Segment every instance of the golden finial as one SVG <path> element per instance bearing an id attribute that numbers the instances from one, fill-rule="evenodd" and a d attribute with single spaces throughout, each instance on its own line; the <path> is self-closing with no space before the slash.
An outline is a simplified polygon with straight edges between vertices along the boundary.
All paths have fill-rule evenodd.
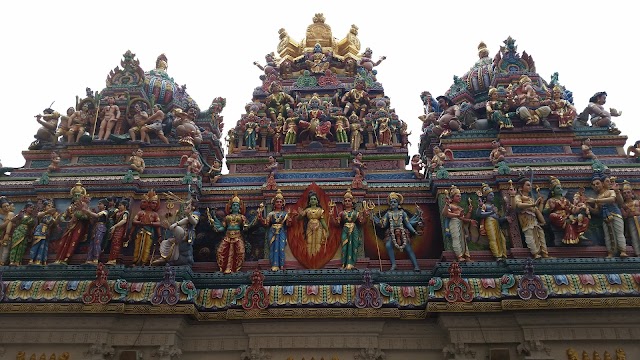
<path id="1" fill-rule="evenodd" d="M 345 199 L 349 198 L 352 199 L 355 197 L 353 196 L 350 188 L 348 188 L 343 197 Z"/>

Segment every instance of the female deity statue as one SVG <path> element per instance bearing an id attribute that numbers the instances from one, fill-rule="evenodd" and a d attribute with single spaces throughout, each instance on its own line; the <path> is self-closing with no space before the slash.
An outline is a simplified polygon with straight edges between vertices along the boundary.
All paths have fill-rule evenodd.
<path id="1" fill-rule="evenodd" d="M 78 183 L 75 188 L 76 194 L 72 188 L 72 195 L 74 199 L 71 204 L 61 216 L 61 220 L 68 223 L 67 227 L 60 240 L 55 262 L 57 264 L 67 264 L 68 260 L 74 253 L 79 243 L 85 241 L 89 229 L 90 221 L 84 210 L 88 208 L 89 199 L 83 186 Z M 77 195 L 83 192 L 85 193 L 84 195 Z"/>
<path id="2" fill-rule="evenodd" d="M 130 213 L 129 215 L 128 206 L 129 204 L 127 200 L 121 200 L 118 205 L 118 207 L 114 215 L 114 225 L 109 229 L 109 233 L 111 240 L 111 244 L 109 258 L 106 264 L 109 265 L 113 265 L 117 264 L 127 229 Z M 123 245 L 128 245 L 128 242 Z"/>
<path id="3" fill-rule="evenodd" d="M 67 142 L 70 143 L 79 142 L 81 137 L 83 136 L 92 119 L 92 115 L 90 111 L 90 107 L 88 102 L 85 102 L 82 107 L 80 111 L 75 111 L 68 119 Z"/>
<path id="4" fill-rule="evenodd" d="M 96 213 L 88 209 L 84 210 L 85 214 L 90 218 L 95 220 L 92 229 L 92 233 L 88 250 L 86 264 L 97 264 L 102 250 L 101 247 L 102 243 L 107 231 L 108 209 L 107 211 L 108 199 L 101 199 L 98 203 L 98 212 Z"/>
<path id="5" fill-rule="evenodd" d="M 36 218 L 33 216 L 34 204 L 28 201 L 20 212 L 12 219 L 13 227 L 11 238 L 11 248 L 9 256 L 9 266 L 20 266 L 27 247 L 27 243 L 31 240 L 36 222 Z"/>
<path id="6" fill-rule="evenodd" d="M 623 183 L 622 192 L 624 200 L 624 204 L 622 207 L 622 213 L 626 223 L 628 233 L 631 238 L 631 242 L 636 256 L 640 256 L 640 201 L 636 196 L 630 183 L 626 179 Z"/>
<path id="7" fill-rule="evenodd" d="M 268 213 L 266 217 L 263 216 L 264 210 L 264 204 L 261 204 L 258 210 L 257 219 L 262 225 L 268 228 L 266 235 L 266 240 L 269 247 L 269 259 L 272 271 L 284 270 L 285 262 L 285 248 L 287 244 L 287 228 L 290 224 L 291 220 L 289 213 L 285 208 L 285 200 L 281 190 L 279 188 L 271 202 L 274 209 Z"/>
<path id="8" fill-rule="evenodd" d="M 133 219 L 132 223 L 135 228 L 132 234 L 134 241 L 134 248 L 133 265 L 148 265 L 150 262 L 151 250 L 155 243 L 160 242 L 162 237 L 161 232 L 161 222 L 157 211 L 160 205 L 158 196 L 153 189 L 144 195 L 140 205 L 140 210 Z"/>
<path id="9" fill-rule="evenodd" d="M 0 196 L 0 266 L 4 266 L 8 260 L 10 249 L 10 236 L 13 224 L 11 221 L 14 216 L 15 216 L 12 210 L 12 205 L 5 196 Z"/>
<path id="10" fill-rule="evenodd" d="M 286 127 L 286 131 L 284 140 L 284 144 L 295 144 L 297 135 L 297 129 L 299 118 L 295 113 L 293 109 L 287 109 Z"/>
<path id="11" fill-rule="evenodd" d="M 484 231 L 488 239 L 490 250 L 497 261 L 504 261 L 507 257 L 507 247 L 505 237 L 500 227 L 500 222 L 503 218 L 499 216 L 497 207 L 494 203 L 494 199 L 495 195 L 491 187 L 483 182 L 481 191 L 478 192 L 479 204 L 476 214 L 481 220 L 481 233 Z"/>
<path id="12" fill-rule="evenodd" d="M 521 178 L 518 182 L 518 193 L 513 188 L 509 189 L 509 194 L 511 198 L 511 205 L 517 213 L 518 218 L 522 233 L 524 233 L 525 241 L 534 259 L 545 258 L 549 257 L 543 228 L 542 227 L 545 223 L 542 213 L 543 198 L 539 196 L 535 201 L 531 194 L 531 190 L 532 186 L 531 182 L 525 178 Z"/>
<path id="13" fill-rule="evenodd" d="M 358 151 L 363 141 L 362 131 L 364 130 L 363 125 L 361 121 L 358 117 L 354 112 L 349 118 L 350 127 L 351 129 L 351 133 L 350 142 L 352 151 Z"/>
<path id="14" fill-rule="evenodd" d="M 442 211 L 444 219 L 446 236 L 451 238 L 453 249 L 458 261 L 469 261 L 471 260 L 467 242 L 468 235 L 464 228 L 464 223 L 471 223 L 477 226 L 477 222 L 471 218 L 472 208 L 472 204 L 469 203 L 466 213 L 460 203 L 462 198 L 460 190 L 453 184 L 449 191 L 445 192 L 446 201 Z"/>
<path id="15" fill-rule="evenodd" d="M 346 116 L 344 116 L 342 109 L 337 109 L 335 114 L 333 117 L 335 120 L 336 142 L 341 143 L 348 143 L 349 139 L 347 133 L 348 128 L 349 130 L 349 122 Z"/>
<path id="16" fill-rule="evenodd" d="M 306 247 L 307 253 L 311 256 L 313 256 L 320 252 L 321 247 L 326 244 L 328 237 L 328 226 L 324 218 L 324 209 L 319 206 L 319 200 L 315 191 L 308 191 L 307 206 L 304 210 L 300 208 L 292 215 L 306 218 L 305 237 Z"/>
<path id="17" fill-rule="evenodd" d="M 38 265 L 46 265 L 48 255 L 49 243 L 51 232 L 57 223 L 59 215 L 51 200 L 44 200 L 43 203 L 44 209 L 37 214 L 38 224 L 35 229 L 33 235 L 33 243 L 30 250 L 30 259 L 29 264 Z"/>
<path id="18" fill-rule="evenodd" d="M 226 274 L 239 271 L 243 264 L 245 257 L 245 245 L 242 232 L 247 230 L 250 225 L 244 215 L 244 207 L 240 198 L 236 195 L 231 197 L 226 206 L 226 215 L 222 221 L 215 216 L 212 216 L 208 208 L 207 213 L 209 223 L 216 232 L 225 232 L 224 237 L 217 250 L 216 258 L 220 271 Z"/>
<path id="19" fill-rule="evenodd" d="M 588 219 L 580 221 L 574 216 L 578 214 L 580 209 L 576 207 L 562 194 L 563 190 L 559 179 L 554 176 L 550 176 L 550 196 L 545 205 L 544 211 L 549 214 L 549 220 L 554 227 L 563 231 L 562 243 L 567 244 L 578 244 L 581 239 L 585 239 L 583 234 L 588 228 Z"/>
<path id="20" fill-rule="evenodd" d="M 422 219 L 422 214 L 419 210 L 417 214 L 410 218 L 408 214 L 400 206 L 403 201 L 403 197 L 400 193 L 391 192 L 387 198 L 389 208 L 383 216 L 372 214 L 372 220 L 376 226 L 386 230 L 384 239 L 387 252 L 391 262 L 391 271 L 396 270 L 396 263 L 395 259 L 394 248 L 400 251 L 406 251 L 416 271 L 420 270 L 416 257 L 411 245 L 411 235 L 418 234 L 413 225 L 417 225 Z"/>
<path id="21" fill-rule="evenodd" d="M 559 125 L 560 128 L 564 128 L 573 126 L 573 122 L 577 116 L 577 111 L 575 107 L 567 100 L 563 99 L 562 90 L 559 86 L 555 85 L 552 91 L 552 99 L 543 102 L 543 104 L 550 106 L 551 110 L 551 115 L 554 115 L 558 117 Z"/>
<path id="22" fill-rule="evenodd" d="M 597 198 L 588 198 L 587 203 L 592 211 L 600 214 L 603 219 L 602 224 L 604 232 L 605 242 L 608 253 L 607 257 L 611 259 L 618 251 L 621 258 L 627 257 L 626 248 L 626 239 L 624 233 L 624 223 L 621 210 L 617 202 L 617 195 L 614 189 L 610 189 L 610 178 L 606 176 L 602 177 L 599 173 L 595 173 L 592 182 L 592 188 L 597 194 Z"/>
<path id="23" fill-rule="evenodd" d="M 486 111 L 487 117 L 492 124 L 498 125 L 500 129 L 509 129 L 513 128 L 513 124 L 504 111 L 508 111 L 508 107 L 506 103 L 497 99 L 499 95 L 497 88 L 491 87 L 488 92 L 490 98 L 486 105 Z"/>
<path id="24" fill-rule="evenodd" d="M 330 208 L 329 212 L 332 223 L 339 224 L 342 226 L 341 241 L 341 256 L 342 268 L 348 270 L 355 269 L 355 264 L 358 256 L 358 252 L 362 245 L 363 241 L 363 236 L 362 227 L 369 215 L 366 208 L 362 210 L 358 210 L 354 208 L 354 198 L 349 188 L 343 197 L 343 210 L 338 213 L 335 212 L 335 203 L 330 203 Z"/>

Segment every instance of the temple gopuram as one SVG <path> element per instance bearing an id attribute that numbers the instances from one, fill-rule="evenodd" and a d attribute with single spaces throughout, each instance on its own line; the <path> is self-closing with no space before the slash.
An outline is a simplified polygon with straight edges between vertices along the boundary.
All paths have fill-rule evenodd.
<path id="1" fill-rule="evenodd" d="M 397 113 L 383 86 L 384 55 L 375 59 L 370 48 L 361 45 L 355 24 L 341 40 L 335 37 L 322 14 L 316 14 L 300 42 L 281 29 L 276 50 L 254 64 L 262 72 L 244 109 L 233 124 L 223 124 L 224 97 L 213 98 L 209 106 L 201 107 L 169 73 L 169 58 L 164 54 L 157 57 L 155 69 L 145 71 L 133 52 L 126 51 L 100 91 L 89 89 L 66 110 L 47 108 L 36 119 L 42 126 L 23 154 L 27 164 L 19 169 L 3 168 L 0 177 L 0 359 L 319 360 L 478 359 L 501 360 L 640 359 L 640 198 L 640 142 L 625 149 L 626 139 L 612 121 L 622 112 L 608 107 L 606 91 L 574 101 L 569 83 L 563 85 L 557 72 L 547 80 L 537 73 L 534 59 L 509 36 L 492 58 L 486 43 L 478 46 L 479 59 L 447 89 L 430 89 L 418 95 L 424 104 L 418 154 L 409 154 L 409 129 L 421 123 Z"/>

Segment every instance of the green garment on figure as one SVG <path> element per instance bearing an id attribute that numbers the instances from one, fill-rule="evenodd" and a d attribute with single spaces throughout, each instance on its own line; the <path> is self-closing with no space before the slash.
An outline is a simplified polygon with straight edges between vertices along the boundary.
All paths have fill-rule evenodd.
<path id="1" fill-rule="evenodd" d="M 355 265 L 358 255 L 358 249 L 360 248 L 362 241 L 362 234 L 360 229 L 357 224 L 358 211 L 356 210 L 342 212 L 343 231 L 341 237 L 341 261 L 343 266 L 351 265 Z"/>
<path id="2" fill-rule="evenodd" d="M 35 223 L 35 219 L 31 216 L 25 214 L 22 218 L 19 223 L 13 231 L 13 234 L 11 240 L 11 247 L 9 259 L 10 263 L 21 263 L 23 257 L 27 247 L 27 239 Z"/>

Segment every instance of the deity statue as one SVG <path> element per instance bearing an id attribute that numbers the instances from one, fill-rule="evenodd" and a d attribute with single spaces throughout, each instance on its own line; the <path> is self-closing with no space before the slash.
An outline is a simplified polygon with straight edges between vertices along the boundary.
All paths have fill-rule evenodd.
<path id="1" fill-rule="evenodd" d="M 526 122 L 526 125 L 537 125 L 551 113 L 551 108 L 546 105 L 541 105 L 539 96 L 533 87 L 531 79 L 526 75 L 522 75 L 516 87 L 514 88 L 510 85 L 507 91 L 507 98 L 509 103 L 516 107 L 516 115 Z"/>
<path id="2" fill-rule="evenodd" d="M 226 274 L 234 272 L 238 272 L 241 268 L 245 258 L 245 244 L 242 233 L 248 229 L 250 225 L 243 213 L 244 209 L 243 203 L 237 195 L 231 197 L 226 206 L 226 214 L 223 220 L 218 219 L 216 216 L 212 216 L 208 208 L 207 213 L 209 223 L 216 232 L 225 232 L 224 237 L 217 250 L 216 258 L 220 271 Z"/>
<path id="3" fill-rule="evenodd" d="M 490 99 L 486 103 L 486 111 L 487 117 L 491 123 L 495 124 L 501 129 L 510 129 L 514 127 L 510 119 L 507 115 L 508 110 L 508 106 L 506 102 L 498 100 L 499 94 L 497 88 L 491 87 L 488 92 Z"/>
<path id="4" fill-rule="evenodd" d="M 593 160 L 597 159 L 597 156 L 593 153 L 591 144 L 591 140 L 589 138 L 585 138 L 587 139 L 582 140 L 581 149 L 581 153 L 583 158 Z"/>
<path id="5" fill-rule="evenodd" d="M 34 203 L 27 202 L 22 210 L 11 220 L 13 224 L 12 229 L 9 258 L 9 266 L 20 266 L 28 244 L 31 240 L 33 236 L 33 230 L 36 224 L 36 218 L 32 215 L 35 208 Z"/>
<path id="6" fill-rule="evenodd" d="M 468 245 L 468 232 L 465 230 L 464 223 L 469 223 L 477 225 L 477 222 L 471 218 L 473 204 L 469 203 L 466 213 L 460 203 L 462 199 L 460 190 L 453 184 L 450 189 L 445 192 L 445 206 L 443 207 L 442 214 L 444 218 L 445 230 L 445 235 L 451 239 L 454 252 L 458 261 L 471 261 Z"/>
<path id="7" fill-rule="evenodd" d="M 288 110 L 292 108 L 295 104 L 295 100 L 288 94 L 282 90 L 282 86 L 279 81 L 274 81 L 269 87 L 270 95 L 265 99 L 265 103 L 267 107 L 266 111 L 268 116 L 270 117 L 273 123 L 277 123 L 277 116 L 280 115 L 284 116 L 288 116 Z"/>
<path id="8" fill-rule="evenodd" d="M 94 212 L 88 209 L 84 209 L 84 212 L 87 216 L 95 221 L 92 227 L 92 232 L 90 240 L 86 263 L 89 264 L 96 264 L 99 262 L 99 258 L 102 251 L 102 243 L 107 231 L 108 210 L 107 212 L 108 200 L 106 199 L 100 199 L 98 202 L 98 213 Z"/>
<path id="9" fill-rule="evenodd" d="M 321 101 L 317 93 L 314 93 L 308 103 L 308 108 L 303 105 L 302 120 L 299 121 L 299 127 L 305 130 L 301 132 L 301 139 L 307 137 L 311 140 L 318 139 L 327 139 L 327 136 L 330 132 L 332 125 L 327 116 L 321 108 Z"/>
<path id="10" fill-rule="evenodd" d="M 285 119 L 280 113 L 277 117 L 277 121 L 275 124 L 275 128 L 272 128 L 273 134 L 272 142 L 273 146 L 273 151 L 278 153 L 281 152 L 284 139 L 283 134 L 285 130 L 284 125 Z"/>
<path id="11" fill-rule="evenodd" d="M 13 224 L 11 221 L 15 215 L 12 210 L 12 206 L 8 199 L 4 196 L 0 196 L 0 266 L 5 265 L 8 261 L 11 244 L 11 235 Z"/>
<path id="12" fill-rule="evenodd" d="M 624 201 L 622 208 L 622 214 L 625 220 L 627 232 L 630 236 L 632 245 L 636 256 L 640 256 L 640 201 L 635 194 L 631 185 L 627 180 L 624 180 L 622 188 L 622 193 Z"/>
<path id="13" fill-rule="evenodd" d="M 272 52 L 265 55 L 265 60 L 266 64 L 264 66 L 259 63 L 258 61 L 254 61 L 253 64 L 259 68 L 259 69 L 264 71 L 265 75 L 278 74 L 279 70 L 278 66 L 276 62 L 275 56 L 276 55 Z"/>
<path id="14" fill-rule="evenodd" d="M 181 156 L 180 167 L 186 167 L 187 173 L 195 176 L 199 176 L 202 170 L 203 165 L 200 160 L 200 156 L 198 152 L 194 150 L 189 156 L 185 155 Z"/>
<path id="15" fill-rule="evenodd" d="M 50 108 L 48 108 L 43 111 L 43 115 L 38 114 L 35 117 L 37 121 L 41 126 L 37 131 L 37 132 L 34 136 L 35 140 L 29 147 L 29 149 L 39 149 L 42 144 L 45 143 L 55 144 L 57 142 L 57 138 L 55 135 L 58 125 L 58 121 L 60 117 L 60 113 Z"/>
<path id="16" fill-rule="evenodd" d="M 392 145 L 392 140 L 395 129 L 392 129 L 390 115 L 383 107 L 379 107 L 374 116 L 374 129 L 373 129 L 376 133 L 377 141 L 377 145 Z"/>
<path id="17" fill-rule="evenodd" d="M 354 209 L 354 197 L 351 192 L 349 188 L 343 197 L 343 210 L 338 213 L 335 210 L 335 205 L 332 201 L 329 205 L 330 209 L 329 211 L 331 222 L 342 226 L 341 241 L 341 258 L 342 268 L 348 270 L 355 269 L 355 265 L 357 260 L 359 250 L 363 242 L 363 234 L 362 227 L 370 215 L 366 206 L 362 210 Z"/>
<path id="18" fill-rule="evenodd" d="M 354 112 L 349 117 L 349 121 L 351 130 L 351 134 L 350 141 L 352 151 L 358 151 L 363 141 L 362 131 L 364 130 L 363 123 Z"/>
<path id="19" fill-rule="evenodd" d="M 112 95 L 106 98 L 108 105 L 104 106 L 101 111 L 102 115 L 102 120 L 100 126 L 98 137 L 98 140 L 108 140 L 111 133 L 121 115 L 119 106 L 115 104 L 115 99 Z"/>
<path id="20" fill-rule="evenodd" d="M 56 151 L 52 151 L 50 155 L 51 161 L 50 165 L 46 169 L 50 172 L 55 172 L 59 170 L 60 168 L 61 157 L 59 155 Z"/>
<path id="21" fill-rule="evenodd" d="M 265 171 L 267 171 L 270 176 L 274 176 L 274 178 L 277 172 L 279 165 L 275 158 L 276 157 L 270 156 L 269 155 L 268 162 L 265 166 Z"/>
<path id="22" fill-rule="evenodd" d="M 441 150 L 439 146 L 434 146 L 433 149 L 433 154 L 434 154 L 430 162 L 429 167 L 430 172 L 432 173 L 438 170 L 443 167 L 444 167 L 445 162 L 447 159 L 447 155 Z"/>
<path id="23" fill-rule="evenodd" d="M 583 217 L 581 222 L 577 218 L 580 208 L 575 208 L 573 204 L 563 195 L 563 191 L 560 180 L 554 176 L 550 176 L 550 195 L 545 204 L 544 211 L 549 214 L 549 219 L 552 225 L 557 229 L 563 231 L 563 235 L 562 242 L 569 245 L 578 244 L 581 239 L 585 240 L 584 234 L 588 228 L 589 221 Z"/>
<path id="24" fill-rule="evenodd" d="M 416 179 L 420 180 L 424 179 L 425 175 L 421 172 L 425 167 L 425 166 L 421 159 L 419 154 L 414 154 L 411 159 L 411 165 L 414 176 Z"/>
<path id="25" fill-rule="evenodd" d="M 329 69 L 330 65 L 330 57 L 324 54 L 322 50 L 322 46 L 317 42 L 314 47 L 313 52 L 310 56 L 305 62 L 309 71 L 313 74 L 322 74 Z"/>
<path id="26" fill-rule="evenodd" d="M 352 169 L 354 173 L 354 177 L 358 177 L 362 179 L 364 179 L 366 174 L 365 175 L 365 170 L 367 167 L 366 163 L 362 162 L 363 156 L 363 155 L 360 151 L 354 158 L 352 161 Z"/>
<path id="27" fill-rule="evenodd" d="M 284 144 L 295 144 L 297 135 L 297 129 L 299 118 L 295 113 L 293 109 L 287 109 L 286 127 L 286 131 L 284 140 Z"/>
<path id="28" fill-rule="evenodd" d="M 378 61 L 373 61 L 371 57 L 372 57 L 372 51 L 370 48 L 366 48 L 360 59 L 358 63 L 358 65 L 364 68 L 369 73 L 373 72 L 373 67 L 379 65 L 382 61 L 386 59 L 386 56 L 381 56 Z"/>
<path id="29" fill-rule="evenodd" d="M 487 184 L 483 182 L 481 190 L 477 192 L 479 201 L 476 215 L 481 219 L 480 228 L 480 233 L 487 236 L 490 250 L 497 261 L 504 261 L 507 257 L 507 249 L 506 240 L 500 226 L 500 222 L 506 219 L 499 216 L 497 207 L 494 203 L 495 195 L 492 188 Z"/>
<path id="30" fill-rule="evenodd" d="M 363 78 L 357 78 L 354 84 L 354 88 L 344 94 L 341 100 L 345 105 L 344 112 L 345 116 L 349 116 L 352 112 L 356 114 L 361 121 L 367 113 L 369 106 L 369 94 L 366 92 L 365 87 L 366 84 Z"/>
<path id="31" fill-rule="evenodd" d="M 590 208 L 588 206 L 586 202 L 587 200 L 584 187 L 582 187 L 574 194 L 572 203 L 573 205 L 572 215 L 570 215 L 572 222 L 576 222 L 578 228 L 587 228 L 591 218 Z"/>
<path id="32" fill-rule="evenodd" d="M 202 135 L 200 130 L 193 120 L 197 118 L 197 109 L 193 108 L 189 108 L 186 112 L 179 108 L 175 108 L 172 112 L 174 116 L 173 126 L 179 139 L 179 143 L 183 145 L 199 146 L 202 141 Z"/>
<path id="33" fill-rule="evenodd" d="M 120 256 L 121 250 L 127 231 L 128 223 L 130 215 L 128 208 L 129 202 L 126 200 L 122 200 L 118 203 L 118 207 L 114 214 L 114 224 L 109 229 L 110 242 L 111 242 L 109 258 L 106 264 L 109 265 L 116 265 Z"/>
<path id="34" fill-rule="evenodd" d="M 82 106 L 81 110 L 75 112 L 69 116 L 68 121 L 67 142 L 70 144 L 81 141 L 79 140 L 84 134 L 89 125 L 92 118 L 89 102 L 85 102 Z"/>
<path id="35" fill-rule="evenodd" d="M 258 131 L 259 126 L 258 122 L 254 121 L 247 121 L 244 126 L 244 142 L 248 150 L 252 150 L 256 148 L 257 138 L 258 134 L 257 129 Z M 254 115 L 252 112 L 250 115 Z"/>
<path id="36" fill-rule="evenodd" d="M 137 172 L 141 174 L 144 172 L 146 166 L 143 157 L 142 159 L 143 151 L 141 148 L 136 149 L 133 153 L 132 151 L 132 156 L 129 157 L 130 169 Z"/>
<path id="37" fill-rule="evenodd" d="M 163 143 L 168 144 L 169 142 L 164 133 L 163 128 L 163 121 L 165 117 L 165 113 L 161 109 L 161 105 L 155 104 L 152 109 L 152 115 L 147 118 L 146 123 L 140 130 L 141 141 L 146 142 L 150 145 L 151 141 L 148 133 L 155 133 L 156 135 Z"/>
<path id="38" fill-rule="evenodd" d="M 596 172 L 593 177 L 592 184 L 592 188 L 597 194 L 597 198 L 588 198 L 587 202 L 592 212 L 601 214 L 603 220 L 602 224 L 605 238 L 605 243 L 608 253 L 607 257 L 611 259 L 618 251 L 621 258 L 627 257 L 626 248 L 626 239 L 624 233 L 624 222 L 621 210 L 618 204 L 618 197 L 616 193 L 617 185 L 612 185 L 610 177 L 602 175 Z"/>
<path id="39" fill-rule="evenodd" d="M 320 252 L 321 247 L 326 244 L 328 237 L 328 226 L 324 218 L 324 209 L 320 205 L 318 197 L 315 191 L 308 191 L 307 206 L 303 209 L 300 208 L 292 213 L 294 217 L 298 216 L 306 219 L 305 236 L 305 240 L 307 252 L 310 256 L 313 256 Z"/>
<path id="40" fill-rule="evenodd" d="M 140 102 L 136 102 L 133 108 L 133 116 L 129 120 L 130 129 L 129 130 L 129 134 L 132 141 L 136 141 L 136 134 L 139 133 L 141 134 L 141 141 L 142 139 L 142 129 L 146 126 L 149 115 L 143 107 Z"/>
<path id="41" fill-rule="evenodd" d="M 266 239 L 269 249 L 269 259 L 272 271 L 284 270 L 285 262 L 285 248 L 287 244 L 287 229 L 291 222 L 291 218 L 289 217 L 289 213 L 285 208 L 285 200 L 280 189 L 278 189 L 276 194 L 272 200 L 271 200 L 273 208 L 264 218 L 264 204 L 260 204 L 257 215 L 257 220 L 264 226 L 268 228 L 266 235 Z"/>
<path id="42" fill-rule="evenodd" d="M 195 229 L 199 221 L 201 215 L 197 208 L 197 205 L 193 199 L 189 199 L 184 205 L 184 217 L 180 220 L 170 225 L 169 229 L 174 236 L 162 241 L 159 248 L 160 257 L 152 262 L 152 265 L 161 265 L 168 264 L 173 266 L 190 265 L 194 264 L 193 253 L 193 243 L 195 240 Z"/>
<path id="43" fill-rule="evenodd" d="M 450 135 L 452 131 L 457 131 L 462 130 L 461 124 L 459 120 L 460 114 L 460 107 L 456 105 L 451 99 L 446 96 L 439 96 L 436 98 L 442 111 L 437 121 L 438 125 L 433 128 L 433 133 L 441 137 L 446 137 Z"/>
<path id="44" fill-rule="evenodd" d="M 213 163 L 213 164 L 208 172 L 210 179 L 210 181 L 212 184 L 217 182 L 221 176 L 222 174 L 222 165 L 220 161 L 221 160 L 215 159 Z"/>
<path id="45" fill-rule="evenodd" d="M 402 195 L 391 191 L 387 198 L 389 208 L 383 216 L 372 214 L 372 220 L 376 226 L 386 230 L 384 239 L 387 252 L 391 262 L 391 271 L 396 270 L 396 263 L 395 259 L 394 248 L 400 251 L 406 251 L 416 271 L 420 270 L 416 257 L 411 245 L 411 235 L 418 234 L 413 225 L 417 225 L 421 221 L 422 214 L 418 208 L 418 213 L 410 218 L 408 214 L 400 207 L 404 199 Z"/>
<path id="46" fill-rule="evenodd" d="M 610 107 L 609 111 L 605 111 L 604 104 L 606 103 L 607 93 L 603 91 L 594 94 L 589 100 L 589 104 L 577 118 L 586 123 L 589 119 L 594 127 L 607 127 L 611 133 L 618 135 L 620 132 L 612 121 L 612 117 L 622 116 L 622 112 Z"/>
<path id="47" fill-rule="evenodd" d="M 45 200 L 42 202 L 44 209 L 37 214 L 37 224 L 33 233 L 33 242 L 30 249 L 30 259 L 29 264 L 38 265 L 46 265 L 48 254 L 50 236 L 53 229 L 56 225 L 58 221 L 59 214 L 55 208 L 53 202 L 50 200 Z"/>
<path id="48" fill-rule="evenodd" d="M 554 115 L 558 117 L 559 125 L 560 128 L 564 128 L 573 126 L 573 123 L 577 116 L 577 111 L 575 107 L 567 100 L 563 99 L 562 89 L 556 85 L 552 91 L 552 99 L 550 100 L 543 101 L 542 104 L 550 106 L 551 110 L 551 115 Z"/>
<path id="49" fill-rule="evenodd" d="M 133 265 L 148 265 L 152 259 L 150 258 L 152 247 L 157 243 L 161 242 L 162 239 L 160 218 L 157 212 L 160 204 L 159 198 L 153 189 L 143 196 L 140 206 L 140 210 L 133 219 L 132 224 L 134 228 L 131 235 L 134 239 L 134 246 Z"/>
<path id="50" fill-rule="evenodd" d="M 336 140 L 339 143 L 349 143 L 349 138 L 346 131 L 350 128 L 348 117 L 344 116 L 343 110 L 339 108 L 333 116 L 335 122 Z"/>
<path id="51" fill-rule="evenodd" d="M 55 262 L 57 264 L 62 264 L 66 265 L 69 259 L 74 253 L 79 243 L 84 242 L 89 231 L 90 221 L 85 212 L 88 207 L 90 199 L 86 194 L 86 191 L 79 182 L 75 186 L 71 191 L 73 201 L 60 218 L 60 219 L 68 224 L 59 242 Z"/>
<path id="52" fill-rule="evenodd" d="M 509 189 L 509 194 L 511 198 L 511 207 L 514 208 L 517 214 L 521 230 L 524 235 L 526 243 L 534 259 L 545 258 L 549 257 L 543 228 L 545 221 L 542 213 L 543 197 L 539 196 L 536 200 L 531 194 L 532 182 L 523 177 L 518 180 L 518 193 L 512 188 Z"/>
<path id="53" fill-rule="evenodd" d="M 490 160 L 494 166 L 498 164 L 500 162 L 505 161 L 505 157 L 507 152 L 505 148 L 501 146 L 501 144 L 499 140 L 493 140 L 492 143 L 492 150 L 489 157 Z"/>

